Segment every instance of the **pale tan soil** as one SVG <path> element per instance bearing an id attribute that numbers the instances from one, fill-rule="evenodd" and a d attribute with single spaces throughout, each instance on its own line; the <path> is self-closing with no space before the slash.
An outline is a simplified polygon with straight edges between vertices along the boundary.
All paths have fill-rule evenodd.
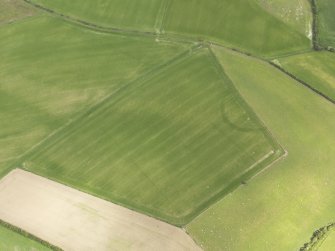
<path id="1" fill-rule="evenodd" d="M 91 250 L 171 250 L 175 251 L 182 250 L 201 250 L 183 230 L 152 218 L 95 197 L 22 170 L 15 169 L 0 181 L 0 218 L 5 221 L 23 229 L 65 250 L 74 250 L 78 251 Z"/>

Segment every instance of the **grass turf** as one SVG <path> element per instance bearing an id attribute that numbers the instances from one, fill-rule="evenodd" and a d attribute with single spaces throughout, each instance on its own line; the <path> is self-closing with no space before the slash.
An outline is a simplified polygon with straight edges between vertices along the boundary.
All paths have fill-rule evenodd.
<path id="1" fill-rule="evenodd" d="M 216 51 L 228 74 L 243 96 L 267 125 L 288 152 L 287 158 L 259 175 L 246 186 L 234 191 L 232 195 L 226 197 L 197 218 L 187 228 L 188 232 L 207 250 L 226 250 L 235 251 L 246 250 L 250 251 L 269 250 L 273 251 L 298 250 L 302 244 L 308 241 L 313 231 L 321 226 L 326 225 L 334 220 L 335 199 L 333 195 L 335 184 L 332 180 L 335 174 L 334 144 L 335 132 L 335 112 L 334 105 L 293 80 L 268 64 L 257 60 L 219 49 Z"/>
<path id="2" fill-rule="evenodd" d="M 17 23 L 0 27 L 0 53 L 1 57 L 0 66 L 0 150 L 0 167 L 5 168 L 3 163 L 19 156 L 51 133 L 71 120 L 74 116 L 144 73 L 185 50 L 183 46 L 155 42 L 152 38 L 138 37 L 125 37 L 117 35 L 96 33 L 54 18 L 46 17 L 34 17 Z"/>
<path id="3" fill-rule="evenodd" d="M 163 26 L 164 30 L 168 33 L 186 34 L 196 39 L 209 39 L 214 40 L 229 46 L 234 47 L 260 55 L 267 56 L 271 56 L 281 54 L 285 54 L 292 51 L 308 49 L 311 45 L 310 41 L 305 35 L 301 34 L 294 29 L 270 14 L 252 0 L 213 0 L 209 1 L 195 0 L 182 1 L 178 0 L 171 0 L 169 6 Z"/>
<path id="4" fill-rule="evenodd" d="M 134 83 L 92 109 L 82 117 L 58 133 L 21 161 L 24 168 L 55 180 L 157 217 L 177 225 L 185 224 L 214 201 L 226 194 L 279 157 L 282 151 L 234 89 L 207 49 L 203 49 L 193 55 L 185 55 L 160 71 Z"/>
<path id="5" fill-rule="evenodd" d="M 318 9 L 318 17 L 317 15 L 319 34 L 319 38 L 321 45 L 328 47 L 327 46 L 335 47 L 335 14 L 334 16 L 335 8 L 335 1 L 331 0 L 316 0 L 316 2 Z"/>
<path id="6" fill-rule="evenodd" d="M 334 249 L 335 245 L 335 231 L 333 230 L 331 230 L 329 234 L 327 236 L 325 240 L 320 243 L 320 245 L 317 250 L 311 250 L 314 251 L 332 251 L 330 250 Z"/>
<path id="7" fill-rule="evenodd" d="M 19 251 L 37 251 L 52 250 L 35 241 L 21 235 L 9 229 L 2 226 L 0 226 L 0 250 L 4 250 L 8 251 L 12 250 Z"/>
<path id="8" fill-rule="evenodd" d="M 315 88 L 335 101 L 335 55 L 332 53 L 324 51 L 320 52 L 316 52 L 298 55 L 279 59 L 280 64 L 283 68 Z"/>
<path id="9" fill-rule="evenodd" d="M 57 12 L 92 23 L 107 27 L 124 28 L 134 30 L 154 31 L 155 24 L 159 13 L 160 15 L 160 8 L 163 7 L 165 0 L 142 0 L 138 1 L 130 0 L 98 0 L 94 1 L 86 0 L 74 0 L 70 1 L 64 0 L 60 0 L 56 1 L 52 0 L 32 0 L 32 2 L 51 9 Z"/>

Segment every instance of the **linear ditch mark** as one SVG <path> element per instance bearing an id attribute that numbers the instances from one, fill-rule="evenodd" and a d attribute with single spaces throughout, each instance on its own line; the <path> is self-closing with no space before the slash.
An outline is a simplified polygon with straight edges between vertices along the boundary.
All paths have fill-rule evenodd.
<path id="1" fill-rule="evenodd" d="M 323 242 L 328 236 L 331 232 L 331 231 L 335 230 L 335 222 L 331 223 L 314 231 L 309 241 L 304 244 L 299 250 L 300 251 L 317 251 L 320 246 L 321 246 Z"/>
<path id="2" fill-rule="evenodd" d="M 3 227 L 12 231 L 24 237 L 35 241 L 46 247 L 51 249 L 55 251 L 62 251 L 64 250 L 60 248 L 38 237 L 22 229 L 11 224 L 0 219 L 0 226 L 4 226 Z"/>

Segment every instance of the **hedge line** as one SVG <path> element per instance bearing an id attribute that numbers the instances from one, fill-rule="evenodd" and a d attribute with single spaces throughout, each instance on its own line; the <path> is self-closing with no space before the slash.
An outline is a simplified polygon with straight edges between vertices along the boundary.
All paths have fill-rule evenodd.
<path id="1" fill-rule="evenodd" d="M 335 222 L 334 222 L 313 232 L 312 237 L 311 237 L 309 242 L 305 243 L 304 246 L 299 249 L 299 251 L 311 251 L 316 250 L 313 248 L 316 248 L 320 243 L 322 241 L 327 237 L 330 231 L 335 229 Z"/>
<path id="2" fill-rule="evenodd" d="M 4 221 L 0 219 L 0 225 L 17 233 L 25 237 L 35 241 L 55 251 L 63 251 L 62 249 L 44 240 L 43 240 L 36 236 L 27 232 L 26 231 L 15 226 Z"/>

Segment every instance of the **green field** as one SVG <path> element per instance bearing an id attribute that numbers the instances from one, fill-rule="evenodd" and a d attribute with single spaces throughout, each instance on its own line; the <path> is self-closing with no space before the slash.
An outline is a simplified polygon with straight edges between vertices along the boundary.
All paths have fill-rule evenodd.
<path id="1" fill-rule="evenodd" d="M 284 54 L 296 50 L 308 49 L 310 46 L 310 41 L 305 35 L 298 32 L 293 28 L 271 15 L 252 0 L 214 0 L 210 1 L 194 0 L 183 1 L 177 0 L 171 0 L 164 24 L 164 30 L 168 33 L 186 34 L 196 39 L 209 39 L 217 41 L 229 46 L 234 47 L 257 54 L 271 56 L 278 54 Z"/>
<path id="2" fill-rule="evenodd" d="M 175 224 L 184 224 L 216 200 L 224 195 L 279 157 L 283 153 L 278 146 L 232 87 L 230 81 L 216 64 L 206 48 L 192 56 L 188 53 L 159 72 L 138 81 L 92 109 L 82 117 L 47 141 L 23 160 L 23 165 L 26 169 L 108 199 L 150 214 Z"/>
<path id="3" fill-rule="evenodd" d="M 282 21 L 296 29 L 300 33 L 310 38 L 311 38 L 312 20 L 311 6 L 308 0 L 255 0 L 263 9 L 276 17 Z"/>
<path id="4" fill-rule="evenodd" d="M 318 19 L 319 39 L 322 45 L 326 47 L 329 46 L 335 47 L 335 1 L 331 0 L 316 0 L 316 2 L 318 9 Z"/>
<path id="5" fill-rule="evenodd" d="M 209 209 L 186 227 L 189 232 L 206 250 L 253 251 L 267 250 L 276 251 L 297 250 L 308 241 L 314 231 L 334 220 L 335 199 L 334 194 L 335 184 L 333 180 L 335 173 L 335 148 L 334 144 L 335 132 L 335 106 L 268 64 L 257 60 L 219 49 L 216 51 L 226 71 L 243 96 L 267 125 L 288 152 L 287 158 L 256 177 L 247 186 L 241 187 Z"/>
<path id="6" fill-rule="evenodd" d="M 328 51 L 312 51 L 311 33 L 312 25 L 311 0 L 79 0 L 0 0 L 0 178 L 13 168 L 21 168 L 175 225 L 183 227 L 207 251 L 282 251 L 297 250 L 309 241 L 313 232 L 335 220 L 335 184 L 333 180 L 335 173 L 335 107 L 316 91 L 335 101 L 335 55 Z M 335 0 L 316 0 L 317 8 L 315 45 L 335 47 Z M 39 244 L 0 226 L 0 250 L 45 250 Z M 331 251 L 334 246 L 334 232 L 320 246 L 319 251 Z M 299 79 L 314 89 L 308 88 L 293 78 Z"/>
<path id="7" fill-rule="evenodd" d="M 335 101 L 335 54 L 328 52 L 316 52 L 298 55 L 279 59 L 280 65 L 285 69 L 310 85 L 314 88 L 321 92 Z"/>
<path id="8" fill-rule="evenodd" d="M 0 0 L 0 26 L 6 24 L 25 18 L 36 15 L 37 14 L 37 10 L 28 5 L 21 0 Z"/>
<path id="9" fill-rule="evenodd" d="M 52 132 L 65 124 L 77 114 L 141 75 L 185 50 L 184 46 L 155 42 L 152 38 L 138 37 L 127 37 L 105 34 L 98 34 L 64 22 L 55 18 L 43 17 L 36 17 L 22 22 L 4 26 L 0 28 L 0 53 L 1 57 L 0 66 L 0 128 L 0 166 L 4 167 L 1 163 L 17 157 L 32 147 Z"/>
<path id="10" fill-rule="evenodd" d="M 32 0 L 32 2 L 51 9 L 59 13 L 61 13 L 77 19 L 84 20 L 88 22 L 106 27 L 123 28 L 134 30 L 154 31 L 157 17 L 160 12 L 160 8 L 164 6 L 164 0 L 142 0 L 138 1 L 130 0 L 98 0 L 92 1 L 74 0 L 70 1 L 64 0 L 60 0 L 56 1 L 52 0 Z"/>
<path id="11" fill-rule="evenodd" d="M 320 247 L 316 250 L 314 251 L 330 251 L 334 249 L 335 245 L 335 232 L 333 229 L 327 236 L 325 240 L 321 243 Z"/>
<path id="12" fill-rule="evenodd" d="M 35 241 L 27 238 L 2 226 L 0 226 L 0 250 L 7 251 L 37 251 L 52 250 Z"/>
<path id="13" fill-rule="evenodd" d="M 298 50 L 310 50 L 311 42 L 307 37 L 306 32 L 310 33 L 311 12 L 308 2 L 293 1 L 288 5 L 287 0 L 283 0 L 276 6 L 273 2 L 265 4 L 260 0 L 237 0 L 233 1 L 227 0 L 213 0 L 209 1 L 193 0 L 184 1 L 176 0 L 143 0 L 139 1 L 127 0 L 72 1 L 32 0 L 32 2 L 68 16 L 88 22 L 92 24 L 129 30 L 159 32 L 163 32 L 165 36 L 176 35 L 191 37 L 196 40 L 210 39 L 239 49 L 264 56 L 271 56 L 285 54 Z M 285 3 L 287 7 L 286 9 L 281 8 Z M 280 8 L 279 12 L 275 11 Z"/>

